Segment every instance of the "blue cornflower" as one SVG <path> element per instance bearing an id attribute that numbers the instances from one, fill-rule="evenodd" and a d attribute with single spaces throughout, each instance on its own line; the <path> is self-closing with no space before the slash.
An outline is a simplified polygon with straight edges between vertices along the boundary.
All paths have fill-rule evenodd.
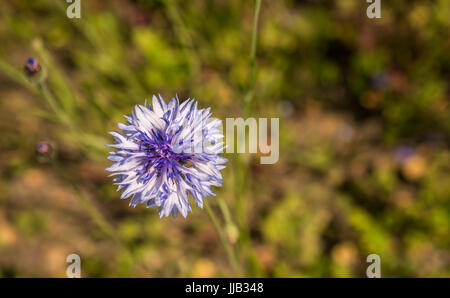
<path id="1" fill-rule="evenodd" d="M 211 186 L 222 186 L 222 177 L 220 172 L 225 166 L 227 159 L 219 155 L 224 149 L 224 143 L 219 140 L 223 138 L 220 128 L 221 120 L 211 118 L 210 109 L 198 109 L 195 100 L 187 100 L 180 104 L 178 98 L 172 98 L 167 105 L 161 96 L 153 96 L 152 105 L 136 105 L 131 115 L 125 116 L 127 123 L 117 123 L 122 132 L 109 132 L 115 139 L 115 144 L 107 145 L 118 149 L 107 157 L 115 163 L 105 170 L 113 172 L 110 176 L 115 176 L 114 181 L 119 190 L 123 190 L 121 197 L 123 199 L 133 196 L 129 205 L 134 207 L 140 203 L 145 203 L 147 207 L 158 207 L 160 217 L 172 214 L 175 218 L 179 211 L 185 218 L 190 210 L 189 195 L 195 200 L 197 207 L 203 208 L 203 197 L 216 195 L 211 191 Z"/>

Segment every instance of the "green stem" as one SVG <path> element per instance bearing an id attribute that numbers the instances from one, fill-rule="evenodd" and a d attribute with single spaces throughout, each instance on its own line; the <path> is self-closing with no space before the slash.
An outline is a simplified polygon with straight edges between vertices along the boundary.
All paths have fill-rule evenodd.
<path id="1" fill-rule="evenodd" d="M 248 160 L 238 154 L 235 159 L 236 165 L 235 177 L 234 178 L 236 197 L 236 210 L 239 226 L 241 232 L 240 237 L 240 243 L 247 256 L 250 263 L 256 265 L 258 261 L 252 250 L 250 233 L 248 225 L 246 202 L 249 187 L 248 180 L 250 173 Z M 254 0 L 253 20 L 251 42 L 249 68 L 249 76 L 247 88 L 244 94 L 243 109 L 243 114 L 244 118 L 248 118 L 252 111 L 253 107 L 254 88 L 256 81 L 256 60 L 258 28 L 258 24 L 261 4 L 262 0 Z"/>
<path id="2" fill-rule="evenodd" d="M 225 233 L 218 220 L 217 217 L 213 211 L 209 206 L 210 205 L 204 204 L 205 208 L 212 222 L 219 237 L 219 239 L 224 247 L 228 258 L 233 270 L 235 274 L 239 277 L 242 275 L 242 270 L 236 255 L 234 249 L 228 240 Z"/>
<path id="3" fill-rule="evenodd" d="M 253 91 L 256 80 L 256 52 L 257 46 L 258 24 L 261 4 L 261 0 L 254 0 L 254 6 L 253 19 L 252 32 L 250 54 L 250 66 L 249 64 L 250 69 L 248 87 L 244 100 L 245 107 L 244 110 L 244 116 L 249 116 L 247 115 L 250 111 L 251 105 L 253 97 Z"/>
<path id="4" fill-rule="evenodd" d="M 42 71 L 51 70 L 51 76 L 48 76 L 46 79 L 51 86 L 58 99 L 60 100 L 61 110 L 71 119 L 75 120 L 79 120 L 76 111 L 78 100 L 75 96 L 73 91 L 70 88 L 62 72 L 55 62 L 51 55 L 44 46 L 42 39 L 34 39 L 32 43 L 33 49 L 37 52 L 41 59 L 41 61 L 45 67 Z"/>
<path id="5" fill-rule="evenodd" d="M 58 103 L 54 96 L 49 89 L 46 82 L 40 82 L 36 84 L 41 95 L 50 107 L 55 113 L 57 118 L 60 122 L 66 126 L 74 141 L 83 145 L 83 149 L 89 148 L 95 150 L 95 152 L 103 157 L 105 149 L 103 145 L 107 142 L 103 138 L 95 135 L 87 134 L 80 130 L 79 126 L 77 124 L 70 115 L 67 114 Z M 90 152 L 90 150 L 86 150 L 86 152 Z"/>
<path id="6" fill-rule="evenodd" d="M 226 203 L 222 197 L 218 197 L 217 199 L 218 205 L 224 218 L 226 226 L 232 228 L 230 227 L 235 227 L 235 226 L 232 219 L 230 211 Z"/>
<path id="7" fill-rule="evenodd" d="M 261 0 L 254 0 L 254 5 L 253 22 L 249 65 L 250 69 L 249 80 L 248 86 L 244 98 L 244 118 L 247 118 L 251 112 L 253 99 L 253 90 L 256 80 L 256 52 L 257 44 L 258 24 L 261 2 Z M 246 226 L 246 210 L 244 201 L 246 196 L 248 183 L 247 178 L 249 173 L 248 162 L 238 155 L 236 156 L 237 172 L 235 178 L 235 188 L 238 193 L 237 207 L 240 224 L 244 227 Z"/>
<path id="8" fill-rule="evenodd" d="M 29 90 L 34 94 L 38 94 L 40 92 L 39 91 L 35 84 L 31 83 L 30 81 L 26 79 L 23 73 L 23 69 L 22 71 L 9 65 L 3 58 L 4 57 L 0 57 L 0 71 L 2 72 L 16 82 L 20 84 Z"/>

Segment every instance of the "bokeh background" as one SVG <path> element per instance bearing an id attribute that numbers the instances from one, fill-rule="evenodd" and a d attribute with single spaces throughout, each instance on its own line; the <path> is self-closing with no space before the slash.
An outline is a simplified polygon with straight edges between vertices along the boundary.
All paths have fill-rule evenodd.
<path id="1" fill-rule="evenodd" d="M 156 209 L 130 208 L 127 200 L 121 200 L 104 168 L 109 165 L 105 144 L 114 141 L 108 134 L 132 107 L 159 92 L 166 100 L 177 94 L 182 99 L 195 96 L 201 107 L 212 106 L 213 116 L 220 118 L 246 116 L 280 118 L 280 161 L 273 165 L 260 165 L 258 154 L 248 155 L 224 154 L 230 161 L 224 174 L 224 187 L 214 189 L 226 208 L 215 197 L 205 200 L 216 213 L 243 269 L 242 275 L 256 277 L 365 277 L 367 256 L 372 253 L 380 255 L 382 277 L 450 277 L 450 115 L 449 110 L 450 80 L 450 1 L 382 1 L 381 19 L 369 19 L 366 15 L 367 2 L 358 0 L 320 1 L 261 1 L 254 69 L 250 53 L 255 2 L 249 0 L 147 1 L 142 0 L 82 1 L 81 19 L 66 18 L 67 4 L 62 0 L 0 0 L 0 277 L 66 277 L 66 255 L 80 254 L 83 277 L 216 277 L 236 276 L 206 211 L 197 208 L 185 219 L 159 218 Z M 38 88 L 36 76 L 27 79 L 23 70 L 28 57 L 39 59 L 46 77 L 44 89 Z M 44 141 L 53 145 L 51 157 L 38 156 L 36 145 Z M 244 100 L 248 95 L 252 100 L 249 106 Z"/>

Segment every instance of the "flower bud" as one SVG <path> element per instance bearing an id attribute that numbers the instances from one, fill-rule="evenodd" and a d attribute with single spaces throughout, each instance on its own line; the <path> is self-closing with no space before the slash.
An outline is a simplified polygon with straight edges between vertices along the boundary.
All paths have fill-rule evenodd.
<path id="1" fill-rule="evenodd" d="M 27 75 L 29 76 L 33 76 L 40 72 L 41 70 L 41 66 L 38 61 L 34 58 L 30 57 L 25 65 L 25 70 Z"/>
<path id="2" fill-rule="evenodd" d="M 37 154 L 41 157 L 49 157 L 53 151 L 53 148 L 51 144 L 45 141 L 40 141 L 36 146 L 36 150 Z"/>

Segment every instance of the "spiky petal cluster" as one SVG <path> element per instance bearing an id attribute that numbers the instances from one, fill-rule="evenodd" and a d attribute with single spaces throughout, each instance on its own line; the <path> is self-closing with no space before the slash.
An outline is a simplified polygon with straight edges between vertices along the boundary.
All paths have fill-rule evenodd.
<path id="1" fill-rule="evenodd" d="M 207 196 L 215 196 L 211 189 L 212 185 L 221 187 L 222 177 L 220 172 L 228 160 L 218 155 L 224 150 L 224 144 L 219 140 L 223 138 L 220 130 L 221 120 L 211 118 L 210 109 L 198 109 L 197 102 L 189 99 L 180 104 L 178 98 L 172 98 L 168 104 L 160 97 L 153 96 L 152 105 L 136 105 L 131 115 L 125 116 L 127 123 L 117 123 L 122 132 L 109 132 L 115 139 L 115 144 L 107 145 L 118 149 L 110 154 L 109 159 L 115 163 L 105 170 L 112 172 L 111 176 L 116 176 L 113 181 L 118 185 L 118 190 L 123 190 L 121 197 L 123 199 L 133 196 L 129 205 L 134 207 L 140 203 L 145 203 L 147 207 L 158 207 L 160 217 L 172 214 L 175 218 L 179 211 L 185 218 L 190 210 L 189 195 L 194 199 L 198 207 L 203 208 L 203 198 Z"/>

